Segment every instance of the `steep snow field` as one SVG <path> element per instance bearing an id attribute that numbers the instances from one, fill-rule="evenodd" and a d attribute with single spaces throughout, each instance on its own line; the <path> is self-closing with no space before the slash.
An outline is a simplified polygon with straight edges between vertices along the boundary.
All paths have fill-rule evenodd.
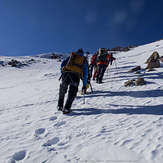
<path id="1" fill-rule="evenodd" d="M 18 162 L 29 163 L 113 163 L 117 162 L 130 163 L 163 163 L 163 65 L 155 71 L 143 73 L 142 74 L 147 82 L 145 86 L 123 87 L 125 80 L 137 78 L 140 74 L 128 73 L 127 71 L 135 66 L 139 65 L 144 69 L 146 65 L 144 63 L 154 50 L 158 51 L 160 55 L 163 55 L 163 41 L 158 41 L 151 44 L 138 47 L 128 52 L 124 52 L 116 54 L 117 61 L 106 71 L 104 78 L 104 83 L 99 85 L 92 81 L 92 84 L 94 92 L 85 96 L 85 104 L 83 104 L 83 96 L 79 94 L 72 106 L 73 112 L 68 115 L 64 115 L 56 110 L 59 89 L 60 63 L 55 60 L 46 59 L 37 57 L 37 63 L 31 65 L 20 69 L 11 67 L 0 67 L 0 142 L 0 163 L 14 163 Z M 32 57 L 15 57 L 20 60 L 30 59 Z M 7 61 L 11 57 L 0 57 L 0 60 Z"/>

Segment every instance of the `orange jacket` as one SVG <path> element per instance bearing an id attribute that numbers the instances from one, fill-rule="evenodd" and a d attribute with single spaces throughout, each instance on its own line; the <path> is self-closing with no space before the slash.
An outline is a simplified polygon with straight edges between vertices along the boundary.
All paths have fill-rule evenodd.
<path id="1" fill-rule="evenodd" d="M 102 64 L 107 65 L 109 64 L 109 59 L 111 58 L 111 54 L 107 54 L 106 59 L 106 61 L 102 62 L 103 61 L 98 61 L 97 64 L 98 65 Z"/>

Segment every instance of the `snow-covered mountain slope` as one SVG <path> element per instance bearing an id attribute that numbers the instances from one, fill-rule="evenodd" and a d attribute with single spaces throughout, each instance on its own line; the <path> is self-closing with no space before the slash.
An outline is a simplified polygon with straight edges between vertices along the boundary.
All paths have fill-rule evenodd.
<path id="1" fill-rule="evenodd" d="M 12 67 L 0 67 L 0 142 L 0 162 L 5 163 L 23 162 L 28 163 L 107 163 L 122 162 L 127 163 L 131 162 L 140 163 L 163 163 L 163 65 L 155 71 L 148 72 L 143 75 L 147 83 L 145 86 L 123 87 L 124 82 L 129 79 L 137 78 L 139 74 L 130 73 L 126 72 L 133 67 L 139 65 L 144 68 L 146 59 L 156 50 L 162 55 L 163 53 L 163 41 L 159 41 L 154 43 L 138 47 L 128 52 L 115 54 L 117 59 L 105 74 L 104 79 L 104 83 L 99 85 L 92 81 L 92 85 L 94 92 L 85 96 L 85 104 L 83 104 L 83 96 L 79 94 L 72 106 L 73 112 L 68 115 L 64 115 L 56 110 L 59 89 L 60 63 L 55 60 L 37 58 L 37 63 L 31 65 L 20 69 Z M 4 60 L 11 59 L 11 57 L 1 57 L 0 60 Z M 27 59 L 22 57 L 22 60 Z"/>

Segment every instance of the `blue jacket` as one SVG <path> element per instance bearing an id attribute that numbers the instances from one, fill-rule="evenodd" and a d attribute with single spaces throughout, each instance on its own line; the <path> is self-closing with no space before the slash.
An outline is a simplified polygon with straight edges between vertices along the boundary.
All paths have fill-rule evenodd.
<path id="1" fill-rule="evenodd" d="M 88 75 L 88 63 L 86 60 L 83 67 L 83 80 L 82 78 L 83 82 L 83 86 L 86 87 Z M 67 57 L 66 59 L 62 61 L 61 66 L 61 73 L 62 71 L 62 67 L 63 69 L 64 65 L 65 67 L 68 62 L 70 58 L 71 57 Z"/>

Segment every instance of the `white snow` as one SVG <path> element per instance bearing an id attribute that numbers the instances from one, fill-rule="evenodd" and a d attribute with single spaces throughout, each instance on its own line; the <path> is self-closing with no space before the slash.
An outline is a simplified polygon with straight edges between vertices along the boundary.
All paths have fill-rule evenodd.
<path id="1" fill-rule="evenodd" d="M 94 92 L 85 96 L 86 103 L 83 105 L 83 96 L 79 93 L 72 106 L 73 112 L 68 115 L 64 115 L 56 109 L 59 89 L 60 65 L 59 61 L 36 57 L 33 57 L 37 62 L 27 67 L 17 68 L 6 66 L 0 66 L 0 146 L 0 162 L 5 163 L 14 163 L 18 162 L 31 163 L 113 163 L 117 162 L 130 163 L 163 163 L 163 66 L 151 72 L 147 72 L 143 75 L 148 84 L 143 86 L 125 87 L 123 85 L 126 80 L 137 78 L 140 74 L 126 72 L 133 67 L 139 65 L 144 69 L 146 65 L 144 63 L 149 56 L 156 50 L 163 56 L 163 40 L 156 42 L 135 48 L 128 52 L 122 52 L 115 55 L 117 59 L 105 74 L 104 79 L 104 83 L 99 85 L 92 81 L 92 84 Z M 6 62 L 11 59 L 15 59 L 23 61 L 32 58 L 30 57 L 0 57 L 0 60 Z"/>

